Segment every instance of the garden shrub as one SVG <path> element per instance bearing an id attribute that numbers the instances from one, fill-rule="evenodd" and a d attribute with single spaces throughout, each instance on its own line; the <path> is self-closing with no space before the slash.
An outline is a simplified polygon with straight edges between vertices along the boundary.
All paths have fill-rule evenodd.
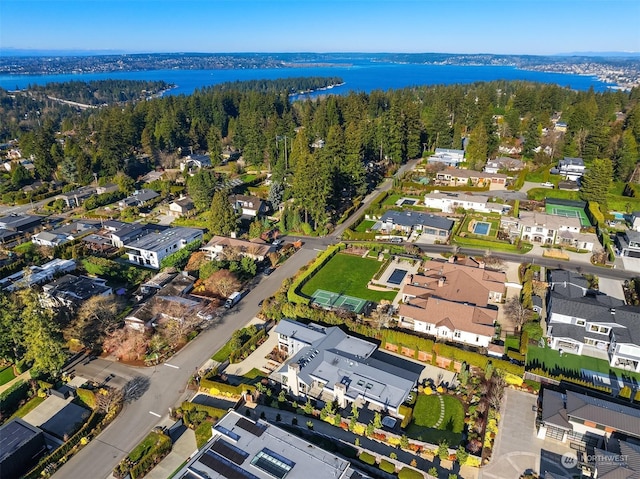
<path id="1" fill-rule="evenodd" d="M 398 479 L 424 479 L 424 475 L 420 472 L 406 466 L 402 468 L 398 474 Z"/>
<path id="2" fill-rule="evenodd" d="M 395 468 L 396 470 L 395 464 L 384 459 L 382 459 L 379 465 L 379 468 L 384 471 L 391 474 L 395 473 Z"/>
<path id="3" fill-rule="evenodd" d="M 94 391 L 87 389 L 81 388 L 77 388 L 76 393 L 80 400 L 88 407 L 92 409 L 92 410 L 96 408 L 96 399 Z"/>
<path id="4" fill-rule="evenodd" d="M 370 465 L 374 465 L 376 461 L 376 457 L 370 454 L 365 451 L 362 451 L 358 457 L 360 460 L 366 464 Z"/>

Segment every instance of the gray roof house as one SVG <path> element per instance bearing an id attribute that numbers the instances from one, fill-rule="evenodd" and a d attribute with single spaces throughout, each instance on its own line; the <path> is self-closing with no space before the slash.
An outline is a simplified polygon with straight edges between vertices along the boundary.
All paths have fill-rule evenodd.
<path id="1" fill-rule="evenodd" d="M 576 181 L 582 177 L 585 171 L 585 167 L 584 162 L 582 158 L 578 158 L 564 157 L 558 164 L 558 171 L 561 176 L 565 179 L 572 181 Z"/>
<path id="2" fill-rule="evenodd" d="M 275 330 L 280 350 L 286 352 L 289 358 L 279 369 L 272 374 L 271 378 L 279 382 L 295 396 L 321 398 L 325 400 L 336 400 L 341 409 L 354 402 L 370 404 L 395 416 L 399 416 L 399 407 L 406 399 L 420 377 L 422 367 L 403 360 L 401 365 L 392 364 L 390 357 L 384 353 L 378 352 L 375 344 L 348 335 L 336 326 L 326 328 L 313 324 L 308 325 L 283 318 L 278 324 Z"/>
<path id="3" fill-rule="evenodd" d="M 458 167 L 460 163 L 464 162 L 464 150 L 452 149 L 440 148 L 436 148 L 434 154 L 427 159 L 429 164 L 437 163 L 441 163 L 449 167 Z"/>
<path id="4" fill-rule="evenodd" d="M 630 437 L 640 439 L 640 410 L 632 407 L 570 391 L 563 393 L 544 388 L 541 392 L 542 397 L 540 415 L 538 423 L 538 438 L 549 437 L 563 441 L 580 438 L 596 442 L 615 433 L 623 434 Z"/>
<path id="5" fill-rule="evenodd" d="M 0 469 L 3 479 L 16 479 L 23 476 L 27 472 L 47 450 L 43 431 L 37 427 L 33 426 L 20 418 L 15 418 L 0 426 Z"/>
<path id="6" fill-rule="evenodd" d="M 145 205 L 150 201 L 160 196 L 157 192 L 149 189 L 143 189 L 134 191 L 134 193 L 118 202 L 119 207 L 123 208 L 128 207 L 141 207 Z"/>
<path id="7" fill-rule="evenodd" d="M 623 301 L 593 291 L 581 297 L 566 297 L 552 290 L 549 296 L 547 313 L 548 323 L 547 335 L 550 347 L 557 350 L 574 354 L 608 358 L 610 365 L 617 368 L 640 372 L 640 307 L 625 305 Z"/>
<path id="8" fill-rule="evenodd" d="M 307 479 L 313 478 L 356 479 L 364 477 L 352 469 L 348 461 L 312 444 L 292 433 L 262 420 L 253 421 L 231 410 L 212 427 L 212 438 L 199 450 L 193 454 L 187 462 L 175 475 L 175 479 L 222 479 L 226 478 L 243 479 Z"/>
<path id="9" fill-rule="evenodd" d="M 125 242 L 126 253 L 130 262 L 155 269 L 159 269 L 164 258 L 177 251 L 198 240 L 202 240 L 203 234 L 203 230 L 192 228 L 174 227 L 163 230 L 150 232 L 141 237 L 130 242 Z"/>
<path id="10" fill-rule="evenodd" d="M 594 460 L 585 459 L 589 464 L 589 469 L 594 472 L 593 477 L 597 477 L 603 479 L 615 479 L 619 478 L 630 479 L 640 479 L 640 444 L 636 441 L 621 438 L 615 436 L 608 439 L 605 444 L 605 448 L 594 448 Z"/>
<path id="11" fill-rule="evenodd" d="M 110 296 L 113 292 L 112 288 L 106 285 L 106 280 L 98 278 L 93 278 L 86 276 L 76 276 L 71 274 L 67 274 L 43 286 L 43 291 L 41 300 L 44 305 L 51 307 L 58 307 L 63 306 L 70 307 L 81 303 L 94 296 Z"/>
<path id="12" fill-rule="evenodd" d="M 372 228 L 388 232 L 399 230 L 408 234 L 417 231 L 427 234 L 444 238 L 448 236 L 455 222 L 444 217 L 428 213 L 423 213 L 412 211 L 405 211 L 389 210 L 381 217 L 379 222 Z"/>

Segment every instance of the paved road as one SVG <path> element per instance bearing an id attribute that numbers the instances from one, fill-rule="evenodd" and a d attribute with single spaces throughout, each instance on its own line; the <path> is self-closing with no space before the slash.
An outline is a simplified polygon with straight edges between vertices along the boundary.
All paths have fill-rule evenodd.
<path id="1" fill-rule="evenodd" d="M 164 364 L 151 368 L 136 368 L 96 358 L 87 364 L 79 363 L 74 368 L 77 374 L 100 380 L 110 377 L 113 384 L 122 385 L 137 376 L 140 398 L 126 405 L 116 420 L 101 434 L 55 474 L 56 479 L 87 477 L 98 478 L 110 477 L 113 467 L 167 414 L 169 408 L 189 397 L 191 391 L 184 391 L 189 378 L 212 354 L 226 343 L 235 330 L 247 324 L 258 313 L 258 301 L 275 293 L 284 279 L 295 274 L 301 266 L 312 260 L 318 252 L 308 247 L 299 251 L 267 278 L 263 279 L 242 301 L 207 330 Z"/>

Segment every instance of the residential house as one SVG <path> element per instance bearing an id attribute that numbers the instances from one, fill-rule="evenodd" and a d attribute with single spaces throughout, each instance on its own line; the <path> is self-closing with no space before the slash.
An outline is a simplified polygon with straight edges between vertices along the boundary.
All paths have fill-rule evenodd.
<path id="1" fill-rule="evenodd" d="M 622 233 L 618 233 L 615 238 L 616 246 L 621 256 L 636 258 L 640 258 L 640 231 L 628 230 Z"/>
<path id="2" fill-rule="evenodd" d="M 177 217 L 184 217 L 189 215 L 193 213 L 195 209 L 193 201 L 187 197 L 182 197 L 169 204 L 169 215 Z"/>
<path id="3" fill-rule="evenodd" d="M 568 125 L 564 122 L 557 122 L 554 127 L 554 131 L 561 133 L 566 133 Z"/>
<path id="4" fill-rule="evenodd" d="M 228 198 L 237 214 L 245 217 L 254 218 L 262 216 L 266 211 L 266 205 L 264 201 L 257 196 L 239 195 L 232 195 Z"/>
<path id="5" fill-rule="evenodd" d="M 581 233 L 581 220 L 577 217 L 564 217 L 538 212 L 520 211 L 520 218 L 501 218 L 501 229 L 506 232 L 512 237 L 520 237 L 523 241 L 543 244 L 573 247 L 581 250 L 592 251 L 594 246 L 598 242 L 597 237 L 593 234 Z"/>
<path id="6" fill-rule="evenodd" d="M 55 275 L 72 272 L 76 269 L 76 263 L 72 260 L 65 260 L 57 258 L 40 266 L 31 265 L 28 269 L 28 274 L 23 270 L 17 272 L 0 280 L 0 289 L 10 292 L 22 288 L 52 280 Z"/>
<path id="7" fill-rule="evenodd" d="M 632 213 L 631 212 L 630 219 L 631 228 L 635 231 L 640 232 L 640 211 L 636 211 Z"/>
<path id="8" fill-rule="evenodd" d="M 500 190 L 505 189 L 507 182 L 508 176 L 500 173 L 490 173 L 459 169 L 449 168 L 436 173 L 436 181 L 446 186 L 460 186 L 489 187 L 490 190 Z"/>
<path id="9" fill-rule="evenodd" d="M 12 214 L 0 217 L 0 230 L 6 230 L 18 233 L 28 233 L 32 232 L 43 224 L 45 217 L 41 216 L 22 214 L 12 213 Z"/>
<path id="10" fill-rule="evenodd" d="M 203 231 L 199 229 L 178 227 L 163 230 L 151 232 L 133 241 L 124 243 L 129 262 L 157 269 L 159 269 L 164 258 L 194 242 L 202 239 L 203 235 Z"/>
<path id="11" fill-rule="evenodd" d="M 507 171 L 509 172 L 522 170 L 524 167 L 524 163 L 517 159 L 506 157 L 497 157 L 497 158 L 488 160 L 484 168 L 484 172 L 489 173 L 495 174 L 501 171 Z"/>
<path id="12" fill-rule="evenodd" d="M 540 439 L 549 438 L 564 442 L 584 443 L 598 447 L 611 438 L 621 437 L 640 439 L 640 409 L 580 393 L 568 390 L 564 393 L 545 388 L 540 391 L 542 397 L 539 401 L 539 417 L 537 421 L 538 430 L 537 435 Z M 600 477 L 623 477 L 630 478 L 635 476 L 629 475 L 599 476 Z"/>
<path id="13" fill-rule="evenodd" d="M 49 231 L 44 231 L 32 236 L 32 242 L 37 245 L 54 247 L 79 238 L 96 231 L 97 231 L 101 222 L 89 220 L 79 220 L 68 224 L 61 226 Z"/>
<path id="14" fill-rule="evenodd" d="M 94 296 L 108 296 L 113 294 L 113 289 L 106 284 L 106 280 L 98 278 L 93 278 L 86 276 L 76 276 L 71 274 L 67 274 L 43 286 L 43 291 L 41 299 L 43 305 L 54 308 L 61 307 L 74 307 Z"/>
<path id="15" fill-rule="evenodd" d="M 180 163 L 180 170 L 184 171 L 194 168 L 200 169 L 206 167 L 211 167 L 211 159 L 209 155 L 205 155 L 191 154 L 182 159 Z"/>
<path id="16" fill-rule="evenodd" d="M 44 433 L 41 429 L 30 424 L 18 417 L 4 423 L 0 428 L 0 467 L 3 479 L 17 479 L 24 476 L 48 450 L 45 441 Z"/>
<path id="17" fill-rule="evenodd" d="M 96 188 L 92 186 L 84 186 L 56 196 L 55 198 L 56 200 L 60 199 L 64 201 L 67 208 L 73 208 L 79 206 L 90 197 L 98 193 L 97 192 Z"/>
<path id="18" fill-rule="evenodd" d="M 134 207 L 141 207 L 145 206 L 148 202 L 160 196 L 157 192 L 147 189 L 135 190 L 130 196 L 129 196 L 118 202 L 119 208 Z"/>
<path id="19" fill-rule="evenodd" d="M 506 273 L 486 270 L 482 261 L 474 265 L 468 261 L 464 264 L 458 264 L 453 256 L 450 262 L 434 261 L 425 261 L 423 274 L 408 276 L 402 291 L 402 302 L 398 311 L 400 325 L 418 332 L 434 336 L 439 339 L 463 343 L 468 345 L 487 348 L 495 333 L 495 323 L 497 319 L 498 309 L 493 304 L 501 302 L 506 293 Z"/>
<path id="20" fill-rule="evenodd" d="M 153 295 L 132 311 L 125 319 L 125 326 L 133 329 L 142 331 L 166 319 L 181 320 L 188 316 L 196 314 L 203 308 L 201 303 L 188 295 L 193 289 L 195 278 L 186 274 L 166 273 L 160 273 L 140 287 L 140 294 L 135 297 L 140 299 Z"/>
<path id="21" fill-rule="evenodd" d="M 438 163 L 446 165 L 448 167 L 452 167 L 457 168 L 464 160 L 464 150 L 439 148 L 436 148 L 434 155 L 430 156 L 427 161 L 430 164 Z"/>
<path id="22" fill-rule="evenodd" d="M 262 420 L 253 420 L 243 416 L 234 410 L 229 410 L 212 428 L 212 438 L 198 451 L 191 455 L 187 461 L 175 475 L 175 479 L 200 479 L 204 478 L 219 479 L 227 478 L 248 479 L 307 479 L 311 477 L 339 479 L 356 479 L 364 477 L 352 469 L 348 460 L 335 455 L 319 447 L 286 430 Z"/>
<path id="23" fill-rule="evenodd" d="M 564 291 L 558 291 L 557 284 L 549 294 L 547 313 L 547 335 L 550 348 L 574 354 L 606 358 L 612 367 L 640 372 L 640 307 L 625 305 L 623 301 L 592 291 L 587 291 L 584 296 L 575 296 L 576 286 L 567 287 Z M 573 290 L 572 297 L 565 292 Z"/>
<path id="24" fill-rule="evenodd" d="M 593 455 L 585 457 L 585 453 L 583 451 L 578 458 L 579 462 L 588 464 L 589 471 L 592 471 L 592 477 L 596 477 L 605 479 L 619 477 L 633 479 L 640 478 L 640 443 L 636 440 L 631 439 L 624 436 L 615 434 L 611 437 L 607 437 L 602 448 L 595 448 Z"/>
<path id="25" fill-rule="evenodd" d="M 207 252 L 207 257 L 212 260 L 233 254 L 249 257 L 257 261 L 263 261 L 273 249 L 272 245 L 258 238 L 248 241 L 220 236 L 215 235 L 211 239 L 201 250 Z"/>
<path id="26" fill-rule="evenodd" d="M 462 192 L 460 193 L 446 192 L 442 193 L 438 192 L 434 192 L 425 195 L 424 200 L 425 207 L 439 209 L 443 212 L 448 213 L 454 213 L 457 209 L 472 210 L 476 212 L 506 214 L 511 208 L 511 206 L 490 201 L 490 197 L 481 195 L 473 195 Z"/>
<path id="27" fill-rule="evenodd" d="M 585 171 L 585 167 L 584 162 L 582 158 L 578 158 L 564 157 L 558 164 L 558 172 L 564 179 L 572 181 L 578 181 L 583 175 Z"/>
<path id="28" fill-rule="evenodd" d="M 359 405 L 367 403 L 395 416 L 399 416 L 399 408 L 409 395 L 419 379 L 423 367 L 402 359 L 393 358 L 385 353 L 378 351 L 376 344 L 348 335 L 337 327 L 323 327 L 313 324 L 306 325 L 296 321 L 282 319 L 276 327 L 275 332 L 278 336 L 278 348 L 288 354 L 288 360 L 269 377 L 283 385 L 294 397 L 303 397 L 321 398 L 325 401 L 334 399 L 342 409 L 355 402 Z"/>
<path id="29" fill-rule="evenodd" d="M 591 289 L 589 288 L 588 281 L 584 276 L 578 273 L 566 270 L 548 270 L 548 277 L 547 282 L 550 292 L 552 291 L 559 295 L 570 298 L 580 298 L 586 295 Z"/>
<path id="30" fill-rule="evenodd" d="M 422 213 L 414 211 L 408 211 L 388 210 L 372 228 L 388 234 L 394 231 L 400 231 L 408 235 L 415 232 L 435 237 L 444 241 L 447 239 L 455 222 L 444 217 L 428 213 Z"/>

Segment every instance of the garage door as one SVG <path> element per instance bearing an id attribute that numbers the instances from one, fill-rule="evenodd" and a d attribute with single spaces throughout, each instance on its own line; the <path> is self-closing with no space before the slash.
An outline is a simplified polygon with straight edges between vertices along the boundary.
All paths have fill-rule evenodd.
<path id="1" fill-rule="evenodd" d="M 563 429 L 551 426 L 547 426 L 546 438 L 553 439 L 560 441 L 562 441 L 565 432 Z"/>

